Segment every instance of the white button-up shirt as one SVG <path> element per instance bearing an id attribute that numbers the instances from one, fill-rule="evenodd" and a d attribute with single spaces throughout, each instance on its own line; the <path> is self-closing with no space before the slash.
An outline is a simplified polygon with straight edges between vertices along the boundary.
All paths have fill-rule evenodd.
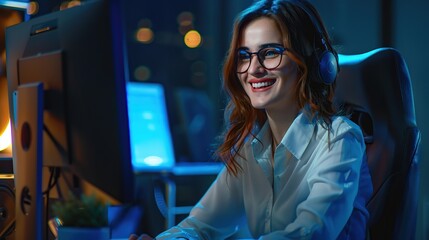
<path id="1" fill-rule="evenodd" d="M 240 151 L 241 158 L 237 158 L 243 171 L 236 177 L 222 170 L 215 181 L 200 201 L 193 209 L 188 217 L 177 226 L 159 235 L 156 239 L 173 239 L 177 237 L 184 237 L 190 239 L 220 239 L 246 237 L 244 238 L 277 239 L 320 239 L 327 240 L 341 238 L 349 234 L 354 235 L 365 236 L 365 226 L 368 215 L 365 205 L 372 192 L 372 185 L 365 159 L 365 143 L 360 128 L 345 117 L 334 117 L 330 132 L 315 120 L 311 121 L 302 112 L 296 118 L 275 150 L 274 161 L 272 161 L 272 138 L 268 123 L 263 126 L 256 137 L 245 143 Z M 238 237 L 236 233 L 239 228 L 246 229 Z"/>

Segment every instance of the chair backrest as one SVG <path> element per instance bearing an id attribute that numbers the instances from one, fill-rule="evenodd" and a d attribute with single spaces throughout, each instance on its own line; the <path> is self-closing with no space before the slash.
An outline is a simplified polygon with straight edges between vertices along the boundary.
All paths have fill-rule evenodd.
<path id="1" fill-rule="evenodd" d="M 337 80 L 337 87 L 335 95 L 335 101 L 344 105 L 351 112 L 351 117 L 363 130 L 367 147 L 367 155 L 374 191 L 372 196 L 367 206 L 370 214 L 368 239 L 414 239 L 416 227 L 418 195 L 418 150 L 420 142 L 420 132 L 416 124 L 413 95 L 409 72 L 405 61 L 397 50 L 390 48 L 381 48 L 363 54 L 355 55 L 339 55 L 340 71 Z"/>

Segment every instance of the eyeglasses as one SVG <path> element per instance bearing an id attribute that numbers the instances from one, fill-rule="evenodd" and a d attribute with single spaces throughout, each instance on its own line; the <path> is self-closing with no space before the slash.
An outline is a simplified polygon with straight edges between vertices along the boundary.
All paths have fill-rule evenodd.
<path id="1" fill-rule="evenodd" d="M 247 72 L 251 64 L 252 55 L 256 55 L 261 66 L 268 70 L 276 69 L 281 63 L 283 54 L 287 49 L 281 46 L 268 46 L 260 49 L 256 52 L 250 52 L 244 49 L 239 49 L 237 52 L 237 73 L 243 73 Z"/>

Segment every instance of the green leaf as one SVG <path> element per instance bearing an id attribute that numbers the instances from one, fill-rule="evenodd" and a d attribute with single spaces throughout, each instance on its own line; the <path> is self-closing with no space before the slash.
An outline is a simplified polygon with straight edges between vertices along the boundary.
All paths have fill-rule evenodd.
<path id="1" fill-rule="evenodd" d="M 97 199 L 95 195 L 82 195 L 78 198 L 70 193 L 70 196 L 66 200 L 54 202 L 52 205 L 52 210 L 53 214 L 61 220 L 64 226 L 77 227 L 103 227 L 108 226 L 107 211 L 108 206 L 98 199 Z"/>

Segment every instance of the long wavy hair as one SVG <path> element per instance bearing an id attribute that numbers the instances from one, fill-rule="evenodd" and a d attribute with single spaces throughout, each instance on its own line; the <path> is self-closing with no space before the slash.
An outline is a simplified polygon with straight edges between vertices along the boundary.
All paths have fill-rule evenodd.
<path id="1" fill-rule="evenodd" d="M 243 29 L 253 20 L 263 17 L 272 18 L 281 32 L 284 46 L 288 46 L 292 50 L 286 53 L 291 59 L 297 63 L 299 70 L 295 93 L 296 100 L 300 108 L 312 117 L 322 122 L 324 127 L 331 128 L 331 118 L 335 113 L 332 101 L 334 92 L 335 84 L 327 85 L 318 80 L 319 76 L 315 61 L 318 61 L 317 52 L 325 48 L 322 44 L 319 31 L 307 14 L 313 14 L 313 19 L 317 20 L 329 50 L 336 53 L 332 46 L 328 35 L 319 15 L 312 5 L 305 1 L 298 0 L 263 0 L 257 2 L 239 14 L 235 21 L 231 43 L 223 67 L 223 87 L 228 96 L 228 101 L 225 111 L 226 130 L 221 136 L 221 143 L 216 151 L 217 155 L 225 164 L 229 172 L 236 176 L 241 171 L 241 167 L 236 158 L 240 156 L 239 152 L 249 136 L 253 136 L 252 131 L 256 125 L 261 126 L 267 119 L 265 111 L 253 107 L 238 78 L 236 70 L 236 53 L 241 41 Z M 302 6 L 306 7 L 306 11 L 302 10 Z M 298 6 L 296 1 L 301 1 Z"/>

